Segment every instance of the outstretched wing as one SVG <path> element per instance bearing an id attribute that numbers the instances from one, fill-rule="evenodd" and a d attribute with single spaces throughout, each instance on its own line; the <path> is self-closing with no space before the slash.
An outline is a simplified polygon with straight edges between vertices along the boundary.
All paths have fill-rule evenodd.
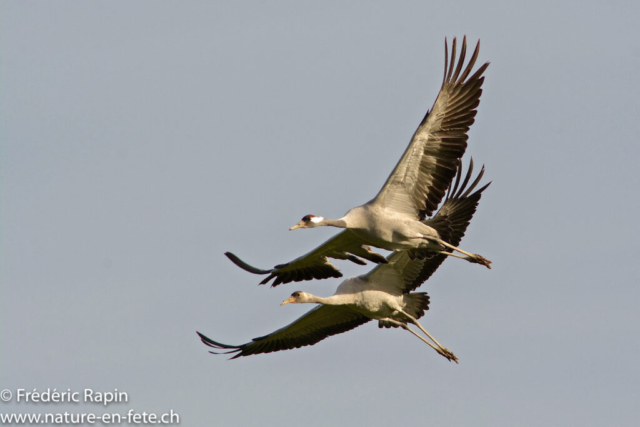
<path id="1" fill-rule="evenodd" d="M 380 204 L 388 208 L 423 219 L 433 213 L 442 200 L 458 168 L 460 159 L 466 150 L 468 137 L 467 133 L 474 120 L 482 91 L 483 74 L 490 63 L 485 63 L 469 78 L 479 52 L 479 41 L 466 68 L 462 71 L 466 50 L 466 36 L 464 37 L 459 59 L 456 66 L 456 41 L 454 37 L 449 67 L 447 65 L 448 57 L 447 44 L 445 39 L 445 67 L 443 83 L 438 96 L 430 112 L 428 112 L 416 131 L 403 155 L 377 196 L 370 203 Z"/>
<path id="2" fill-rule="evenodd" d="M 198 332 L 203 343 L 210 347 L 223 350 L 228 349 L 224 354 L 237 353 L 230 359 L 262 353 L 267 353 L 313 345 L 327 337 L 348 331 L 367 322 L 371 319 L 344 306 L 322 305 L 314 308 L 290 324 L 265 336 L 254 338 L 251 342 L 237 346 L 224 344 L 215 341 Z M 216 352 L 210 351 L 214 354 L 221 354 Z"/>
<path id="3" fill-rule="evenodd" d="M 369 246 L 363 245 L 355 235 L 349 230 L 344 230 L 310 252 L 287 263 L 278 265 L 271 269 L 260 269 L 247 264 L 235 255 L 229 252 L 224 254 L 239 267 L 251 273 L 269 275 L 259 284 L 266 284 L 273 279 L 272 287 L 285 283 L 316 279 L 321 279 L 342 277 L 342 273 L 330 262 L 328 258 L 348 260 L 361 265 L 365 264 L 364 259 L 377 263 L 386 263 L 385 257 L 372 251 Z"/>
<path id="4" fill-rule="evenodd" d="M 471 160 L 468 172 L 460 186 L 461 170 L 459 171 L 454 185 L 449 190 L 445 202 L 434 218 L 423 221 L 427 224 L 435 228 L 443 239 L 454 246 L 459 245 L 476 210 L 483 191 L 488 187 L 490 182 L 471 194 L 478 185 L 484 173 L 484 167 L 470 186 L 466 188 L 473 173 L 473 160 Z M 407 293 L 416 289 L 432 275 L 447 257 L 446 255 L 436 254 L 429 258 L 423 259 L 411 259 L 408 251 L 393 252 L 387 259 L 389 263 L 377 267 L 363 276 L 369 281 L 382 284 L 388 289 L 398 293 Z"/>

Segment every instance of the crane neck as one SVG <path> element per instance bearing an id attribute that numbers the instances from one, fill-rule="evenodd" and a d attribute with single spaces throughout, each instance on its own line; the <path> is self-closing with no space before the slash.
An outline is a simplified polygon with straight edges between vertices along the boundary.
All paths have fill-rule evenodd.
<path id="1" fill-rule="evenodd" d="M 342 298 L 342 295 L 335 295 L 328 297 L 320 297 L 312 294 L 308 294 L 308 300 L 304 302 L 313 303 L 327 305 L 344 305 L 348 303 L 348 301 L 344 301 L 344 298 Z"/>
<path id="2" fill-rule="evenodd" d="M 331 219 L 323 218 L 319 225 L 324 226 L 330 226 L 340 228 L 347 228 L 347 224 L 345 220 L 341 219 Z"/>

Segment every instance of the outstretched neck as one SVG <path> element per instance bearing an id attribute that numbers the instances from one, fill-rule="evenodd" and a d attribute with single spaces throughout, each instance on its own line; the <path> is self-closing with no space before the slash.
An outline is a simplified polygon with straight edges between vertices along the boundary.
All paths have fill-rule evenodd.
<path id="1" fill-rule="evenodd" d="M 324 218 L 317 224 L 320 226 L 330 226 L 340 228 L 347 228 L 347 224 L 345 220 L 341 219 L 330 219 Z"/>
<path id="2" fill-rule="evenodd" d="M 311 303 L 321 304 L 326 305 L 343 305 L 348 303 L 347 301 L 343 301 L 342 295 L 335 295 L 328 297 L 321 297 L 311 294 L 307 294 L 308 296 L 304 302 Z"/>

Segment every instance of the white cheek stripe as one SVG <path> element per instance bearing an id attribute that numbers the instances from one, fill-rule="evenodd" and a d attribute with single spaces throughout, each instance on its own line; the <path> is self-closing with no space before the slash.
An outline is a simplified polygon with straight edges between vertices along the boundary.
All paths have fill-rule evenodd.
<path id="1" fill-rule="evenodd" d="M 324 219 L 323 217 L 315 216 L 311 218 L 311 221 L 315 223 L 319 223 L 320 222 Z"/>

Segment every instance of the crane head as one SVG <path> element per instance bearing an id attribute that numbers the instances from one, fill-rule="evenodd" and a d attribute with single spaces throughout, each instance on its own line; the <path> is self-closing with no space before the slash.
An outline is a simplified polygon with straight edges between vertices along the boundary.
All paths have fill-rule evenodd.
<path id="1" fill-rule="evenodd" d="M 307 215 L 302 218 L 303 219 L 288 230 L 293 230 L 301 228 L 311 228 L 319 226 L 324 219 L 323 217 L 312 215 Z"/>

